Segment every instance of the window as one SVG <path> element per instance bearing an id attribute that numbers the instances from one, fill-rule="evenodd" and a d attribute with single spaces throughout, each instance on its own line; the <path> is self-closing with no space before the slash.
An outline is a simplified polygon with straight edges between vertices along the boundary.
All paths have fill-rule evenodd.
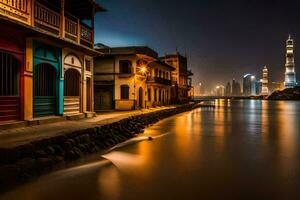
<path id="1" fill-rule="evenodd" d="M 19 62 L 15 59 L 13 55 L 7 53 L 1 52 L 0 53 L 0 96 L 18 96 L 19 94 L 19 76 L 20 78 L 19 69 Z"/>
<path id="2" fill-rule="evenodd" d="M 162 95 L 161 97 L 162 93 L 160 89 L 159 91 L 159 102 L 161 102 L 161 99 Z"/>
<path id="3" fill-rule="evenodd" d="M 151 101 L 151 88 L 148 88 L 148 93 L 147 91 L 148 95 L 148 101 Z"/>
<path id="4" fill-rule="evenodd" d="M 158 77 L 158 69 L 155 69 L 155 77 Z"/>
<path id="5" fill-rule="evenodd" d="M 126 61 L 124 60 L 119 62 L 120 69 L 120 73 L 123 74 L 131 74 L 132 63 L 130 61 L 126 60 Z"/>
<path id="6" fill-rule="evenodd" d="M 89 60 L 85 60 L 86 69 L 87 71 L 91 71 L 91 61 Z"/>
<path id="7" fill-rule="evenodd" d="M 127 99 L 128 101 L 129 97 L 129 86 L 127 85 L 121 85 L 121 99 Z"/>

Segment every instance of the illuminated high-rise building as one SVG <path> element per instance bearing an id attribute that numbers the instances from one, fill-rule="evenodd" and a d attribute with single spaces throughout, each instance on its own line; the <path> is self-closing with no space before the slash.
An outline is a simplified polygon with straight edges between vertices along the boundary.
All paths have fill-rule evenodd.
<path id="1" fill-rule="evenodd" d="M 262 88 L 261 95 L 269 95 L 269 89 L 268 85 L 269 83 L 268 74 L 268 70 L 266 66 L 263 68 L 263 73 L 262 84 Z"/>
<path id="2" fill-rule="evenodd" d="M 250 74 L 246 74 L 245 76 L 244 74 L 243 81 L 243 92 L 244 96 L 255 96 L 256 94 L 256 77 Z"/>
<path id="3" fill-rule="evenodd" d="M 294 53 L 294 40 L 293 40 L 290 35 L 288 39 L 286 42 L 286 60 L 285 69 L 286 67 L 285 76 L 285 88 L 294 88 L 296 85 L 296 75 L 295 70 Z"/>

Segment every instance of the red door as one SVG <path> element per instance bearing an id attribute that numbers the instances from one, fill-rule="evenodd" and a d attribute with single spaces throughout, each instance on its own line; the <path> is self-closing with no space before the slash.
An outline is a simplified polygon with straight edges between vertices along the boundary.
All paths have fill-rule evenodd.
<path id="1" fill-rule="evenodd" d="M 12 54 L 2 51 L 0 51 L 0 121 L 19 120 L 20 118 L 20 63 Z"/>

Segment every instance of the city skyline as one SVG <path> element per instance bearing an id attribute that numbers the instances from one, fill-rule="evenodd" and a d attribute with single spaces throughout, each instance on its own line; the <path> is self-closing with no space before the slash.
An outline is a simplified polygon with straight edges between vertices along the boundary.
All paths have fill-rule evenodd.
<path id="1" fill-rule="evenodd" d="M 297 43 L 297 34 L 300 30 L 296 22 L 299 3 L 295 1 L 272 1 L 272 7 L 269 7 L 269 1 L 258 2 L 240 1 L 221 2 L 211 1 L 191 1 L 187 4 L 173 4 L 169 1 L 160 2 L 150 1 L 140 1 L 130 0 L 116 4 L 115 0 L 102 2 L 109 11 L 97 16 L 96 29 L 99 33 L 99 37 L 95 37 L 96 41 L 112 46 L 141 45 L 146 45 L 158 50 L 159 54 L 163 55 L 167 52 L 174 52 L 177 47 L 183 55 L 187 53 L 189 60 L 189 66 L 195 73 L 194 85 L 198 85 L 201 81 L 207 88 L 212 89 L 217 85 L 228 81 L 234 78 L 240 81 L 245 72 L 259 73 L 261 67 L 267 65 L 270 72 L 270 81 L 284 81 L 283 74 L 285 70 L 285 41 L 290 33 Z M 295 59 L 297 63 L 299 57 L 296 46 Z M 128 12 L 129 8 L 138 12 Z M 155 19 L 156 23 L 149 23 Z M 177 13 L 176 18 L 172 13 Z M 188 19 L 189 23 L 183 23 Z M 179 27 L 185 27 L 184 31 Z M 155 8 L 157 4 L 161 6 Z"/>

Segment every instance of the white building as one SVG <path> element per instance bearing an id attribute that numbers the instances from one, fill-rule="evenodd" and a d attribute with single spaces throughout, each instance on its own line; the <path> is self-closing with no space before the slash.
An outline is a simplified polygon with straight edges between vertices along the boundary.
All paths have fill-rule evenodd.
<path id="1" fill-rule="evenodd" d="M 263 72 L 262 85 L 261 95 L 269 95 L 269 89 L 268 85 L 269 83 L 268 74 L 268 70 L 266 66 L 263 68 Z"/>
<path id="2" fill-rule="evenodd" d="M 292 37 L 290 35 L 288 39 L 286 42 L 286 60 L 285 69 L 286 67 L 285 76 L 285 88 L 294 88 L 296 85 L 296 75 L 295 70 L 294 53 L 294 40 L 290 38 Z"/>

